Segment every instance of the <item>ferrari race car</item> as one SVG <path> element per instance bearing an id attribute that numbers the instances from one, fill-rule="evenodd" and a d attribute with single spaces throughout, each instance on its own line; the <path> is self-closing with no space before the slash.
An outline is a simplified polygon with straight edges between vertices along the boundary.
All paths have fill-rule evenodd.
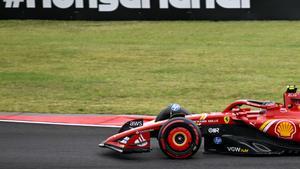
<path id="1" fill-rule="evenodd" d="M 177 104 L 172 104 L 161 112 L 154 120 L 145 123 L 142 119 L 130 121 L 123 125 L 118 134 L 113 135 L 99 145 L 101 147 L 105 147 L 123 153 L 147 152 L 151 151 L 150 144 L 151 137 L 157 138 L 162 152 L 171 158 L 181 159 L 188 158 L 195 154 L 198 150 L 202 142 L 204 142 L 204 152 L 213 152 L 243 155 L 269 155 L 300 154 L 300 94 L 295 86 L 288 86 L 287 90 L 284 94 L 284 103 L 282 104 L 269 101 L 245 100 L 239 100 L 230 104 L 224 111 L 220 112 L 197 114 L 192 114 Z"/>

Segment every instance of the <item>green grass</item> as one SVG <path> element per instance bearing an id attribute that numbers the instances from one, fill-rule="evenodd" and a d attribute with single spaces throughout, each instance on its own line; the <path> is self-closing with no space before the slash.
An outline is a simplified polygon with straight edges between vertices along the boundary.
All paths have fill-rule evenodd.
<path id="1" fill-rule="evenodd" d="M 182 21 L 166 22 L 110 22 L 58 21 L 2 21 L 0 23 L 0 111 L 11 112 L 42 112 L 65 113 L 100 113 L 155 114 L 170 103 L 176 102 L 193 112 L 199 112 L 221 111 L 232 101 L 243 98 L 264 99 L 269 99 L 281 102 L 281 97 L 287 84 L 300 84 L 300 22 L 275 21 L 269 22 L 186 22 Z"/>

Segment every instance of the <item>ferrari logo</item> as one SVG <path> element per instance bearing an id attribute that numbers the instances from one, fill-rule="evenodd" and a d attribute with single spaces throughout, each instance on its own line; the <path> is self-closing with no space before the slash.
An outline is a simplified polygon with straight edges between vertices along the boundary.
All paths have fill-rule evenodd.
<path id="1" fill-rule="evenodd" d="M 229 116 L 226 116 L 224 117 L 224 121 L 227 125 L 230 121 L 230 117 Z"/>

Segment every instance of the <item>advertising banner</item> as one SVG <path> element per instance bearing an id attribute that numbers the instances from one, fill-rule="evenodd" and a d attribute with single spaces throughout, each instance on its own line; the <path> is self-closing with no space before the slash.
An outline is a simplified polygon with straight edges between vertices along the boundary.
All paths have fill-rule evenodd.
<path id="1" fill-rule="evenodd" d="M 0 0 L 0 19 L 52 19 L 75 20 L 278 20 L 282 19 L 287 20 L 296 20 L 300 19 L 300 0 L 214 0 Z"/>

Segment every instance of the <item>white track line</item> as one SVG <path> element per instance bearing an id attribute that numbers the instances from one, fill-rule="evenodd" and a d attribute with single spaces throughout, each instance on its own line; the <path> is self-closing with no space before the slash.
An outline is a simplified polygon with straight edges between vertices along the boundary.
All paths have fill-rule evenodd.
<path id="1" fill-rule="evenodd" d="M 65 123 L 61 123 L 47 122 L 43 122 L 27 121 L 11 120 L 0 120 L 0 122 L 18 123 L 33 124 L 38 124 L 53 125 L 68 126 L 72 126 L 89 127 L 97 127 L 114 128 L 121 128 L 121 126 L 113 125 L 101 125 L 85 124 L 81 124 Z"/>

